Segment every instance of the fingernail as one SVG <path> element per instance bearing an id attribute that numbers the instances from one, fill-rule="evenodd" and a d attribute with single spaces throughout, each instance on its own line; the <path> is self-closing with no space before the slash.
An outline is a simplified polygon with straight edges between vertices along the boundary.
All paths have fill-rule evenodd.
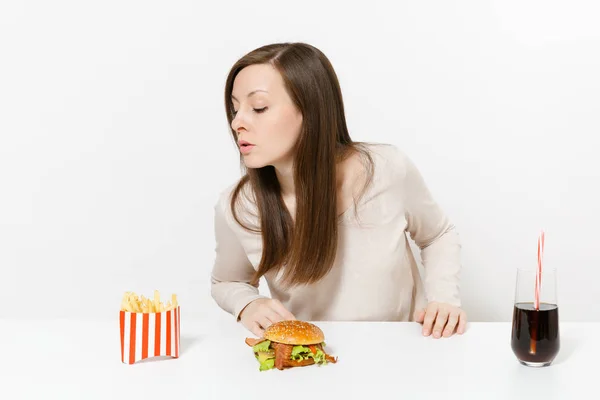
<path id="1" fill-rule="evenodd" d="M 423 335 L 425 336 L 429 335 L 429 331 L 428 329 L 424 329 L 423 331 Z"/>
<path id="2" fill-rule="evenodd" d="M 441 336 L 439 331 L 435 331 L 434 333 L 434 337 L 436 338 L 440 338 L 440 336 Z"/>

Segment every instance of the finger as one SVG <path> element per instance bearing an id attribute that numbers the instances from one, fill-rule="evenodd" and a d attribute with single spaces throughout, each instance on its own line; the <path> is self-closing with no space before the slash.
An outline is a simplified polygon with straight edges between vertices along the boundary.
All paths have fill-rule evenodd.
<path id="1" fill-rule="evenodd" d="M 274 299 L 271 303 L 271 308 L 275 311 L 285 320 L 294 320 L 296 319 L 294 315 L 285 308 L 282 303 L 278 300 Z"/>
<path id="2" fill-rule="evenodd" d="M 268 318 L 272 325 L 272 323 L 274 323 L 279 322 L 283 320 L 283 317 L 276 312 L 276 311 L 271 308 L 266 308 L 265 311 L 265 316 Z"/>
<path id="3" fill-rule="evenodd" d="M 440 308 L 437 314 L 435 322 L 433 329 L 433 336 L 436 338 L 440 338 L 448 320 L 449 313 L 446 309 L 442 308 Z"/>
<path id="4" fill-rule="evenodd" d="M 459 316 L 459 322 L 458 326 L 457 331 L 458 334 L 462 334 L 465 332 L 466 328 L 467 319 L 466 315 L 467 314 L 463 311 L 462 310 Z"/>
<path id="5" fill-rule="evenodd" d="M 422 309 L 415 312 L 414 317 L 415 321 L 419 323 L 423 323 L 425 314 L 425 311 L 426 310 Z"/>
<path id="6" fill-rule="evenodd" d="M 260 338 L 263 337 L 264 331 L 259 325 L 257 322 L 253 322 L 249 330 L 255 335 L 255 336 Z"/>
<path id="7" fill-rule="evenodd" d="M 444 337 L 448 337 L 452 335 L 454 332 L 459 319 L 460 313 L 459 311 L 452 311 L 448 317 L 448 321 L 444 330 L 443 335 Z"/>
<path id="8" fill-rule="evenodd" d="M 263 330 L 267 329 L 272 323 L 271 322 L 266 316 L 262 316 L 258 318 L 257 321 Z"/>
<path id="9" fill-rule="evenodd" d="M 436 319 L 436 316 L 438 311 L 438 307 L 434 305 L 429 305 L 427 308 L 424 318 L 423 325 L 423 335 L 428 336 L 431 334 L 432 329 L 434 320 Z"/>

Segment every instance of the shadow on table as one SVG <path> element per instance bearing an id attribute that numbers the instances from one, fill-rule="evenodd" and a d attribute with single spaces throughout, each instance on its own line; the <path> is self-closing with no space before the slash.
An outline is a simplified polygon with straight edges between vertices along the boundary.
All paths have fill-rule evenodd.
<path id="1" fill-rule="evenodd" d="M 180 338 L 180 354 L 184 354 L 196 345 L 200 343 L 203 340 L 204 336 L 186 336 L 182 335 Z"/>
<path id="2" fill-rule="evenodd" d="M 560 350 L 552 364 L 561 364 L 566 362 L 574 352 L 578 345 L 575 339 L 571 337 L 567 336 L 562 336 L 561 334 L 560 341 Z"/>

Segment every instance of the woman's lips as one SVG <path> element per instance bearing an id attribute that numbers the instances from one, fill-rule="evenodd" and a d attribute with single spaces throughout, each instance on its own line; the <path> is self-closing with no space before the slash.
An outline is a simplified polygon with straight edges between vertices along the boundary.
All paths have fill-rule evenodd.
<path id="1" fill-rule="evenodd" d="M 241 153 L 244 154 L 249 154 L 251 151 L 255 146 L 255 145 L 246 141 L 242 140 L 237 144 L 239 144 L 239 148 Z"/>
<path id="2" fill-rule="evenodd" d="M 241 145 L 240 148 L 240 152 L 243 154 L 249 154 L 255 146 L 255 145 L 248 144 L 246 145 Z"/>

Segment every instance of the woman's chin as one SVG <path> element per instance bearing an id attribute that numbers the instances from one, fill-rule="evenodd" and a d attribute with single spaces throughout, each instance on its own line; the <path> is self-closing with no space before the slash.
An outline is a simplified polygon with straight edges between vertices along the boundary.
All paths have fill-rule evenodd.
<path id="1" fill-rule="evenodd" d="M 261 162 L 261 160 L 252 159 L 252 158 L 247 156 L 243 158 L 244 165 L 248 168 L 252 169 L 256 169 L 265 167 L 267 165 L 265 162 Z"/>

